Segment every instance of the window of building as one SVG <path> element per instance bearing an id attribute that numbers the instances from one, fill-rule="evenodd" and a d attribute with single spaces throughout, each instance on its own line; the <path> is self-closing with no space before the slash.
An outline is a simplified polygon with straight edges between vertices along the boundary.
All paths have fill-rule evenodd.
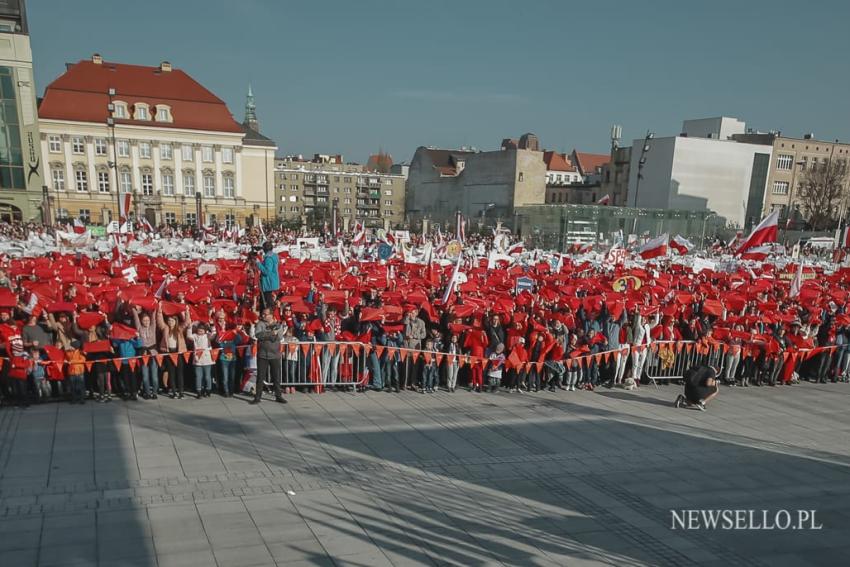
<path id="1" fill-rule="evenodd" d="M 297 196 L 293 195 L 289 197 L 289 201 L 292 202 L 297 202 L 298 198 Z"/>
<path id="2" fill-rule="evenodd" d="M 185 144 L 181 146 L 182 160 L 187 161 L 193 161 L 194 159 L 193 154 L 193 150 L 192 146 L 188 144 Z"/>
<path id="3" fill-rule="evenodd" d="M 349 183 L 351 182 L 351 177 L 349 176 L 345 176 L 343 179 L 344 182 Z"/>
<path id="4" fill-rule="evenodd" d="M 185 215 L 185 223 L 189 225 L 196 225 L 197 223 L 197 218 L 196 213 L 192 212 L 187 212 Z"/>
<path id="5" fill-rule="evenodd" d="M 804 172 L 807 168 L 808 159 L 806 155 L 801 158 L 800 165 L 800 170 Z"/>
<path id="6" fill-rule="evenodd" d="M 346 187 L 345 189 L 344 187 L 344 193 L 349 194 L 353 191 L 351 189 L 350 187 Z"/>
<path id="7" fill-rule="evenodd" d="M 144 105 L 140 104 L 136 104 L 135 107 L 136 114 L 135 117 L 138 120 L 149 120 L 148 108 Z"/>
<path id="8" fill-rule="evenodd" d="M 144 158 L 149 159 L 151 156 L 151 146 L 149 142 L 139 142 L 139 152 L 140 158 Z"/>
<path id="9" fill-rule="evenodd" d="M 130 157 L 130 145 L 128 140 L 119 140 L 116 142 L 117 146 L 117 151 L 118 157 Z"/>
<path id="10" fill-rule="evenodd" d="M 205 175 L 203 178 L 204 195 L 207 197 L 215 197 L 215 180 L 213 176 L 209 175 Z"/>
<path id="11" fill-rule="evenodd" d="M 188 172 L 183 175 L 183 180 L 184 194 L 187 196 L 194 196 L 195 192 L 195 176 L 193 172 Z"/>
<path id="12" fill-rule="evenodd" d="M 773 194 L 780 195 L 784 195 L 788 194 L 789 188 L 789 182 L 785 181 L 774 181 L 773 190 Z"/>
<path id="13" fill-rule="evenodd" d="M 217 215 L 215 214 L 209 214 L 208 219 L 208 223 L 212 225 L 213 225 L 217 223 Z"/>
<path id="14" fill-rule="evenodd" d="M 320 203 L 327 203 L 328 200 L 327 197 L 321 196 L 319 197 L 317 197 L 317 202 Z"/>
<path id="15" fill-rule="evenodd" d="M 72 137 L 72 152 L 75 154 L 83 154 L 85 151 L 85 142 L 83 137 Z"/>
<path id="16" fill-rule="evenodd" d="M 17 111 L 15 79 L 11 67 L 3 66 L 0 70 L 0 107 L 3 111 L 0 115 L 0 188 L 7 189 L 25 189 L 24 152 L 22 145 L 20 124 Z"/>
<path id="17" fill-rule="evenodd" d="M 75 170 L 75 180 L 76 190 L 79 192 L 88 192 L 88 183 L 86 171 L 82 169 Z"/>
<path id="18" fill-rule="evenodd" d="M 164 143 L 160 145 L 160 158 L 163 160 L 171 160 L 173 152 L 172 145 L 170 144 Z"/>
<path id="19" fill-rule="evenodd" d="M 291 191 L 297 191 L 298 189 L 298 185 L 291 185 Z"/>
<path id="20" fill-rule="evenodd" d="M 113 115 L 114 118 L 123 119 L 127 118 L 128 115 L 126 105 L 122 102 L 114 102 Z"/>
<path id="21" fill-rule="evenodd" d="M 165 212 L 164 217 L 165 224 L 173 226 L 174 225 L 176 225 L 177 221 L 175 212 Z"/>
<path id="22" fill-rule="evenodd" d="M 164 195 L 169 196 L 174 195 L 174 176 L 171 174 L 162 174 L 162 190 Z"/>
<path id="23" fill-rule="evenodd" d="M 781 154 L 777 156 L 777 169 L 782 170 L 791 170 L 793 162 L 793 155 Z"/>
<path id="24" fill-rule="evenodd" d="M 62 149 L 61 137 L 52 135 L 48 137 L 49 152 L 54 153 L 61 153 Z"/>
<path id="25" fill-rule="evenodd" d="M 79 214 L 78 216 L 79 220 L 85 224 L 91 223 L 91 211 L 88 209 L 79 209 Z"/>
<path id="26" fill-rule="evenodd" d="M 345 209 L 344 210 L 344 214 L 351 214 L 351 208 L 347 208 Z"/>
<path id="27" fill-rule="evenodd" d="M 385 200 L 384 203 L 385 206 L 391 206 L 393 205 L 393 201 L 391 200 Z"/>
<path id="28" fill-rule="evenodd" d="M 52 169 L 52 175 L 53 189 L 57 191 L 65 191 L 65 178 L 63 169 L 56 169 Z"/>
<path id="29" fill-rule="evenodd" d="M 225 176 L 223 179 L 223 193 L 225 197 L 230 198 L 235 198 L 235 189 L 234 178 L 230 176 Z"/>
<path id="30" fill-rule="evenodd" d="M 227 229 L 231 229 L 235 227 L 236 221 L 236 219 L 235 214 L 230 213 L 226 213 L 224 218 L 225 226 Z"/>
<path id="31" fill-rule="evenodd" d="M 148 196 L 152 196 L 154 191 L 153 184 L 153 178 L 152 174 L 146 173 L 141 175 L 141 183 L 142 191 L 143 195 Z"/>
<path id="32" fill-rule="evenodd" d="M 221 149 L 221 156 L 222 162 L 228 164 L 233 162 L 233 148 L 226 147 Z"/>
<path id="33" fill-rule="evenodd" d="M 524 176 L 523 172 L 519 172 L 518 175 L 518 181 L 521 182 L 524 180 Z"/>
<path id="34" fill-rule="evenodd" d="M 202 160 L 205 162 L 213 162 L 214 158 L 213 155 L 213 150 L 212 146 L 202 146 Z"/>
<path id="35" fill-rule="evenodd" d="M 95 155 L 100 156 L 107 156 L 107 144 L 105 138 L 96 138 L 94 141 L 94 145 Z"/>
<path id="36" fill-rule="evenodd" d="M 159 106 L 157 110 L 156 120 L 162 122 L 169 122 L 171 121 L 169 109 L 164 107 Z"/>
<path id="37" fill-rule="evenodd" d="M 298 180 L 298 174 L 292 174 L 292 180 Z"/>
<path id="38" fill-rule="evenodd" d="M 101 193 L 110 193 L 110 186 L 109 173 L 105 171 L 97 172 L 97 181 L 98 191 Z"/>
<path id="39" fill-rule="evenodd" d="M 392 190 L 385 190 L 384 193 L 385 196 L 392 196 Z"/>
<path id="40" fill-rule="evenodd" d="M 352 199 L 350 198 L 344 198 L 344 204 L 350 204 L 352 203 Z"/>
<path id="41" fill-rule="evenodd" d="M 120 193 L 132 193 L 132 174 L 128 171 L 122 171 L 120 174 Z"/>
<path id="42" fill-rule="evenodd" d="M 292 206 L 290 209 L 291 212 L 299 212 L 299 207 L 297 206 Z"/>
<path id="43" fill-rule="evenodd" d="M 69 213 L 68 209 L 62 208 L 58 208 L 56 213 L 57 217 L 57 220 L 65 220 L 69 219 Z"/>

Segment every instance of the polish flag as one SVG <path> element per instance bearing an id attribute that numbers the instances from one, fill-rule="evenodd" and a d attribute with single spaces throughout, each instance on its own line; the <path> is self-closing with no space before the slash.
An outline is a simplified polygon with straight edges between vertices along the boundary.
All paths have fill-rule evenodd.
<path id="1" fill-rule="evenodd" d="M 759 224 L 738 248 L 736 253 L 741 254 L 747 250 L 767 243 L 776 242 L 778 235 L 778 211 L 773 211 L 759 223 Z"/>
<path id="2" fill-rule="evenodd" d="M 685 255 L 690 251 L 694 249 L 694 245 L 688 240 L 680 235 L 676 235 L 669 243 L 670 247 L 677 251 L 681 255 Z"/>
<path id="3" fill-rule="evenodd" d="M 741 259 L 760 261 L 765 260 L 768 256 L 774 252 L 774 247 L 771 243 L 766 245 L 758 246 L 751 248 L 741 254 Z"/>
<path id="4" fill-rule="evenodd" d="M 357 222 L 355 225 L 354 236 L 352 240 L 352 246 L 359 246 L 365 244 L 366 236 L 365 229 L 361 223 Z"/>
<path id="5" fill-rule="evenodd" d="M 520 242 L 510 247 L 507 254 L 510 256 L 522 254 L 525 250 L 524 243 Z"/>
<path id="6" fill-rule="evenodd" d="M 460 254 L 455 265 L 451 278 L 447 285 L 445 292 L 441 300 L 441 305 L 447 305 L 450 298 L 458 282 L 460 268 L 463 256 L 464 255 Z"/>
<path id="7" fill-rule="evenodd" d="M 119 221 L 122 225 L 127 222 L 131 208 L 132 193 L 125 193 L 120 196 L 119 201 Z"/>
<path id="8" fill-rule="evenodd" d="M 665 233 L 657 237 L 648 241 L 638 249 L 638 253 L 644 260 L 667 255 L 669 235 Z"/>
<path id="9" fill-rule="evenodd" d="M 799 296 L 802 285 L 803 266 L 803 262 L 799 262 L 796 273 L 791 283 L 789 293 L 789 298 L 795 298 Z"/>
<path id="10" fill-rule="evenodd" d="M 76 234 L 81 234 L 85 233 L 86 229 L 85 225 L 82 222 L 78 217 L 73 220 L 73 232 Z"/>
<path id="11" fill-rule="evenodd" d="M 599 205 L 608 205 L 610 202 L 610 195 L 606 193 L 603 197 L 598 200 L 596 204 Z"/>

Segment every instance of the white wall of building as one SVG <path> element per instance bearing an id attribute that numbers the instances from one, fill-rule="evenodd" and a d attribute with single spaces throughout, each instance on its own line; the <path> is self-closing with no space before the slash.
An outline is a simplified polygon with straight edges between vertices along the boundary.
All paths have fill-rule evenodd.
<path id="1" fill-rule="evenodd" d="M 731 117 L 714 117 L 711 118 L 687 120 L 683 121 L 682 130 L 689 137 L 709 138 L 713 139 L 726 140 L 730 139 L 733 134 L 742 134 L 746 132 L 746 123 Z"/>
<path id="2" fill-rule="evenodd" d="M 630 171 L 629 188 L 629 206 L 713 211 L 733 225 L 744 226 L 752 176 L 753 160 L 756 153 L 771 153 L 770 147 L 759 145 L 690 137 L 668 137 L 652 139 L 643 172 L 643 178 L 637 188 L 637 174 L 640 151 L 633 152 Z M 642 139 L 634 141 L 633 147 L 640 148 L 643 143 Z"/>

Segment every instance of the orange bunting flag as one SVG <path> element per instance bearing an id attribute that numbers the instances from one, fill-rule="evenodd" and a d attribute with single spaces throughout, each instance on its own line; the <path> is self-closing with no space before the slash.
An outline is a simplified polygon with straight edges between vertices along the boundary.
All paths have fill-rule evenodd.
<path id="1" fill-rule="evenodd" d="M 375 345 L 374 349 L 378 358 L 382 357 L 383 353 L 384 353 L 385 347 L 380 345 Z"/>
<path id="2" fill-rule="evenodd" d="M 121 359 L 115 358 L 117 359 L 112 359 L 113 365 L 114 365 L 116 369 L 120 371 L 121 367 Z"/>
<path id="3" fill-rule="evenodd" d="M 91 372 L 94 363 L 91 361 L 87 361 L 83 363 L 87 371 Z"/>
<path id="4" fill-rule="evenodd" d="M 211 355 L 213 362 L 217 362 L 220 356 L 221 348 L 211 349 Z"/>
<path id="5" fill-rule="evenodd" d="M 149 364 L 150 359 L 150 355 L 142 355 L 141 358 L 142 363 L 145 367 L 146 366 Z"/>
<path id="6" fill-rule="evenodd" d="M 187 351 L 183 353 L 184 362 L 189 364 L 192 353 L 191 352 L 191 351 Z"/>
<path id="7" fill-rule="evenodd" d="M 154 355 L 154 357 L 156 362 L 159 367 L 162 367 L 164 360 L 164 355 L 160 354 Z"/>
<path id="8" fill-rule="evenodd" d="M 130 358 L 128 361 L 129 366 L 132 371 L 135 371 L 138 364 L 138 359 L 136 358 Z"/>
<path id="9" fill-rule="evenodd" d="M 334 355 L 336 353 L 337 349 L 337 344 L 332 342 L 326 344 L 325 347 L 329 351 L 330 355 Z"/>
<path id="10" fill-rule="evenodd" d="M 171 353 L 170 352 L 169 357 L 174 366 L 177 367 L 179 364 L 179 353 Z"/>

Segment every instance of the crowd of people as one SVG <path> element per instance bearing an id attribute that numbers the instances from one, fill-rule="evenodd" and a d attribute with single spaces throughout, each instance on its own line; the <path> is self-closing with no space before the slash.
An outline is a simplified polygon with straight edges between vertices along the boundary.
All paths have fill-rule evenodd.
<path id="1" fill-rule="evenodd" d="M 210 262 L 143 257 L 117 258 L 55 253 L 35 258 L 3 258 L 0 262 L 0 395 L 4 404 L 27 404 L 52 400 L 109 402 L 114 396 L 133 401 L 144 399 L 246 395 L 252 403 L 260 403 L 267 386 L 279 403 L 297 391 L 315 393 L 330 389 L 436 392 L 457 390 L 524 392 L 592 390 L 600 386 L 633 388 L 651 378 L 678 377 L 681 360 L 715 365 L 721 381 L 731 386 L 786 385 L 802 380 L 846 382 L 850 368 L 850 317 L 845 314 L 850 270 L 809 268 L 804 272 L 795 265 L 742 264 L 732 271 L 694 270 L 668 258 L 616 266 L 567 255 L 522 251 L 486 259 L 494 240 L 471 236 L 455 261 L 411 263 L 407 257 L 357 261 L 365 248 L 353 233 L 335 244 L 351 261 L 325 262 L 293 258 L 280 246 L 298 235 L 270 229 L 240 235 L 246 245 L 245 259 Z M 531 279 L 530 290 L 518 286 L 518 277 Z M 419 237 L 419 245 L 437 243 L 433 237 Z"/>

